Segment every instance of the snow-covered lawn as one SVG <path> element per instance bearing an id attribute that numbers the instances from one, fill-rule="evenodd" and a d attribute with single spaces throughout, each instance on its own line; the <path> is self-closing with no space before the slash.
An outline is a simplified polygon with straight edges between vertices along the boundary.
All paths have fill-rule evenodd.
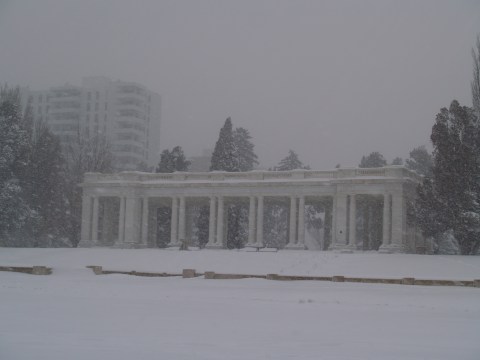
<path id="1" fill-rule="evenodd" d="M 193 251 L 82 249 L 0 249 L 0 265 L 44 265 L 54 267 L 51 276 L 35 276 L 16 273 L 0 272 L 0 360 L 33 359 L 100 359 L 104 360 L 141 359 L 431 359 L 479 360 L 480 356 L 480 288 L 407 286 L 299 281 L 291 282 L 257 279 L 235 280 L 217 280 L 170 278 L 151 278 L 116 275 L 95 276 L 85 265 L 102 265 L 106 269 L 180 272 L 184 268 L 222 272 L 371 276 L 463 279 L 468 280 L 480 278 L 480 257 L 455 257 L 307 252 L 250 253 L 233 251 Z"/>

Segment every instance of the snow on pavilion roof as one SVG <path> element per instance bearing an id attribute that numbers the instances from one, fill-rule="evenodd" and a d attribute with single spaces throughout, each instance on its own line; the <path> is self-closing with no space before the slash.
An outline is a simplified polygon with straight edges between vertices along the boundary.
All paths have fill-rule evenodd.
<path id="1" fill-rule="evenodd" d="M 129 184 L 133 183 L 142 184 L 165 184 L 163 185 L 172 184 L 205 184 L 210 183 L 214 184 L 229 183 L 287 183 L 310 182 L 334 182 L 336 183 L 356 181 L 378 181 L 397 180 L 416 183 L 420 183 L 422 179 L 420 175 L 401 166 L 389 166 L 378 168 L 342 168 L 322 171 L 318 170 L 267 171 L 257 170 L 246 172 L 224 172 L 220 171 L 204 172 L 147 173 L 130 171 L 113 174 L 87 173 L 84 180 L 83 187 L 111 184 Z"/>

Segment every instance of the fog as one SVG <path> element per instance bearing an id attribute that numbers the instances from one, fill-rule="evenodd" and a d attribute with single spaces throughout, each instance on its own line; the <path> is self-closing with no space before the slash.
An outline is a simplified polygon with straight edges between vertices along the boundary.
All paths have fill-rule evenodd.
<path id="1" fill-rule="evenodd" d="M 162 96 L 161 149 L 181 145 L 189 157 L 198 154 L 205 148 L 213 148 L 220 128 L 230 115 L 234 125 L 249 128 L 262 168 L 273 166 L 292 149 L 299 153 L 301 160 L 313 168 L 332 168 L 339 163 L 343 166 L 356 166 L 362 155 L 378 150 L 390 161 L 397 156 L 405 158 L 413 147 L 427 144 L 436 113 L 456 98 L 463 105 L 471 105 L 470 81 L 472 70 L 471 48 L 480 29 L 480 1 L 233 1 L 0 1 L 0 82 L 29 87 L 36 90 L 66 83 L 80 84 L 83 76 L 105 75 L 111 78 L 141 83 Z"/>

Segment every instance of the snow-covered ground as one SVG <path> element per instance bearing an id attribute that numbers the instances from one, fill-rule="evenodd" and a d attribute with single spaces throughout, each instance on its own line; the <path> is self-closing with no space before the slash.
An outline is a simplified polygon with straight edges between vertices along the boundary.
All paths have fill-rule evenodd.
<path id="1" fill-rule="evenodd" d="M 85 265 L 102 265 L 105 269 L 180 272 L 184 268 L 194 268 L 198 271 L 236 272 L 261 274 L 272 273 L 299 275 L 336 275 L 462 279 L 467 280 L 480 278 L 480 257 L 356 254 L 291 251 L 264 253 L 232 251 L 194 251 L 83 249 L 16 249 L 0 248 L 0 265 L 44 265 L 54 267 L 51 276 L 37 276 L 0 271 L 0 359 L 10 360 L 31 359 L 100 359 L 104 360 L 141 359 L 447 359 L 480 359 L 480 288 L 410 286 L 299 281 L 292 282 L 257 279 L 233 280 L 217 280 L 170 278 L 149 278 L 120 275 L 95 276 Z"/>

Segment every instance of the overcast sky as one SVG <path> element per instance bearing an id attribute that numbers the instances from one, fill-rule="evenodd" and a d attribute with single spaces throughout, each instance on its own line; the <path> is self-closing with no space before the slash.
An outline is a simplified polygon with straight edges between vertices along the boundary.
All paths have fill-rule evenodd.
<path id="1" fill-rule="evenodd" d="M 343 166 L 356 166 L 362 155 L 375 151 L 383 153 L 389 162 L 396 156 L 405 158 L 413 147 L 429 143 L 430 130 L 437 112 L 455 99 L 466 105 L 471 106 L 470 82 L 472 71 L 471 49 L 480 30 L 480 0 L 433 1 L 261 1 L 207 1 L 203 0 L 183 1 L 52 1 L 0 1 L 0 83 L 27 86 L 34 90 L 67 83 L 80 85 L 83 76 L 102 75 L 117 79 L 142 83 L 162 96 L 161 149 L 181 145 L 189 156 L 199 154 L 203 148 L 213 148 L 220 128 L 230 115 L 235 126 L 250 130 L 262 167 L 273 166 L 293 148 L 311 168 L 328 169 L 339 163 Z"/>

